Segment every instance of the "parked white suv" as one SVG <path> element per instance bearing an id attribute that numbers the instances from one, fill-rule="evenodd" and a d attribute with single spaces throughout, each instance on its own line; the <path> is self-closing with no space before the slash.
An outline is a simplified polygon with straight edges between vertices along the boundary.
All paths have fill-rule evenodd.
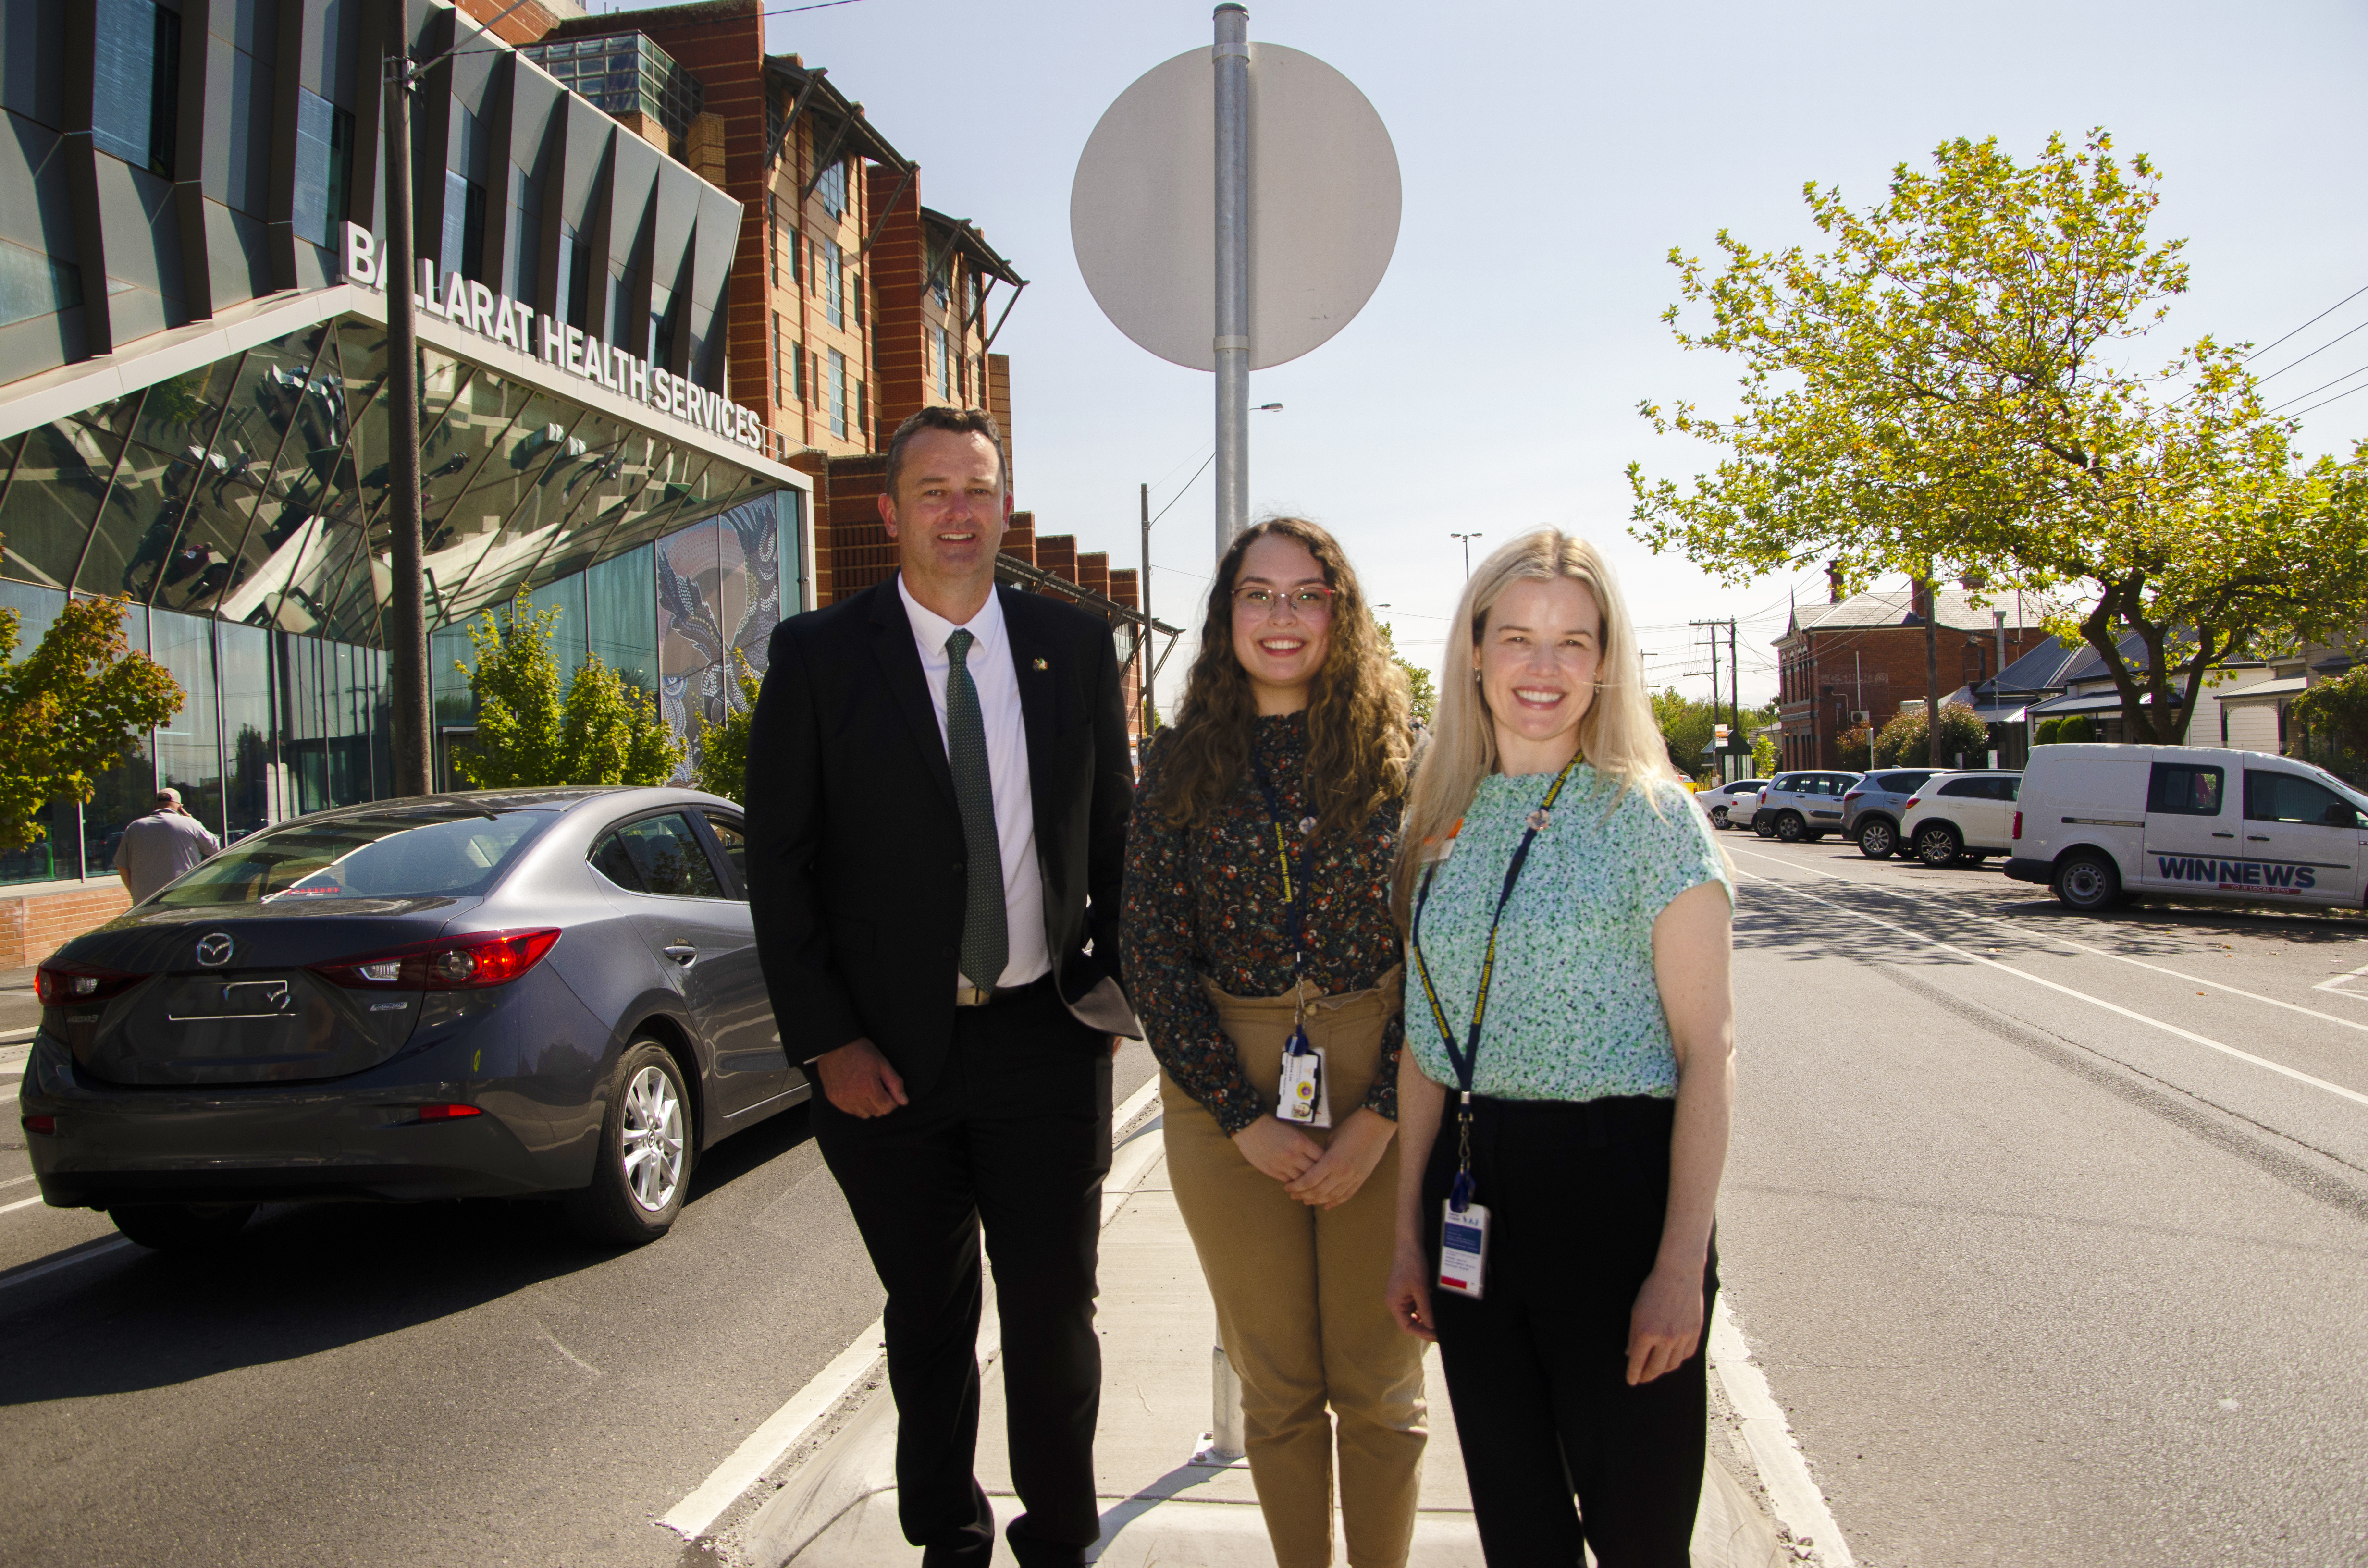
<path id="1" fill-rule="evenodd" d="M 2023 774 L 2010 770 L 1968 770 L 1936 773 L 1906 802 L 1900 824 L 1900 840 L 1926 865 L 1938 868 L 2012 853 L 2014 812 Z"/>
<path id="2" fill-rule="evenodd" d="M 2062 903 L 2083 912 L 2101 911 L 2127 893 L 2153 892 L 2187 899 L 2361 907 L 2368 858 L 2368 795 L 2308 763 L 2268 754 L 2198 747 L 2075 744 L 2035 748 L 2026 772 L 2008 877 L 2052 886 Z"/>

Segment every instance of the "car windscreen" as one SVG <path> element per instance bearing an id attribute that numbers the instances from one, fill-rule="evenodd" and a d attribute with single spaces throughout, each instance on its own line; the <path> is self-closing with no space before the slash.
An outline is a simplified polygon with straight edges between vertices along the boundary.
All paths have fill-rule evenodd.
<path id="1" fill-rule="evenodd" d="M 351 897 L 392 898 L 476 895 L 484 892 L 558 815 L 552 811 L 432 806 L 292 821 L 240 841 L 156 896 L 159 904 L 186 907 Z"/>

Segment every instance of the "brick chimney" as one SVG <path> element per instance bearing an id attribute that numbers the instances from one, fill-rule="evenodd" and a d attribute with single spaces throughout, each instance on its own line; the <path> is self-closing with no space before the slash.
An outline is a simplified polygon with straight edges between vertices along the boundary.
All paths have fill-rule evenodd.
<path id="1" fill-rule="evenodd" d="M 1843 563 L 1839 560 L 1829 562 L 1827 570 L 1829 590 L 1829 603 L 1840 603 L 1846 598 L 1847 593 Z"/>

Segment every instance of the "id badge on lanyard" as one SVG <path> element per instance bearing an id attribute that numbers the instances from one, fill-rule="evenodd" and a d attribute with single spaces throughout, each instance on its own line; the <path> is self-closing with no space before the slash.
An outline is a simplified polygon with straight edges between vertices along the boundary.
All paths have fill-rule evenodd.
<path id="1" fill-rule="evenodd" d="M 1284 901 L 1292 915 L 1295 1012 L 1294 1028 L 1282 1050 L 1276 1116 L 1285 1122 L 1317 1130 L 1330 1129 L 1332 1123 L 1324 1048 L 1312 1044 L 1304 1028 L 1305 989 L 1300 973 L 1304 966 L 1304 870 L 1296 879 L 1279 799 L 1260 767 L 1256 779 L 1267 804 L 1274 835 Z M 1317 825 L 1315 817 L 1300 818 L 1297 825 L 1304 846 Z"/>
<path id="2" fill-rule="evenodd" d="M 1500 920 L 1537 835 L 1549 826 L 1552 808 L 1579 759 L 1575 756 L 1555 778 L 1538 808 L 1527 815 L 1525 833 L 1510 859 L 1490 924 L 1469 1030 L 1461 1049 L 1447 1020 L 1420 946 L 1420 924 L 1439 865 L 1452 855 L 1462 826 L 1461 822 L 1425 875 L 1416 902 L 1408 945 L 1436 1026 L 1459 1082 L 1457 1173 L 1441 1211 L 1441 1247 L 1436 1277 L 1437 1288 L 1476 1300 L 1484 1296 L 1490 1216 L 1488 1209 L 1475 1201 L 1471 1153 L 1472 1104 L 1477 1055 L 1493 971 Z"/>

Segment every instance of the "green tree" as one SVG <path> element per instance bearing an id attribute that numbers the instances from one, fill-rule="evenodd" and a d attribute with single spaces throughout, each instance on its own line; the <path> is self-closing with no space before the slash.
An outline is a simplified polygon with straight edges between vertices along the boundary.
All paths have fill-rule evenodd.
<path id="1" fill-rule="evenodd" d="M 1435 715 L 1437 694 L 1430 672 L 1398 653 L 1395 648 L 1391 624 L 1380 623 L 1379 628 L 1392 660 L 1404 674 L 1407 682 L 1411 716 L 1416 724 L 1428 727 Z"/>
<path id="2" fill-rule="evenodd" d="M 2368 665 L 2361 665 L 2340 676 L 2309 687 L 2293 699 L 2288 708 L 2289 720 L 2304 731 L 2300 751 L 2340 775 L 2357 781 L 2363 765 L 2368 765 Z"/>
<path id="3" fill-rule="evenodd" d="M 745 806 L 746 759 L 755 708 L 762 684 L 736 648 L 732 656 L 736 667 L 735 680 L 743 701 L 729 710 L 723 725 L 709 725 L 702 715 L 695 721 L 697 736 L 692 768 L 692 786 Z"/>
<path id="4" fill-rule="evenodd" d="M 1685 778 L 1702 778 L 1711 766 L 1706 749 L 1712 743 L 1715 722 L 1711 705 L 1688 698 L 1672 687 L 1651 693 L 1650 700 L 1673 767 Z"/>
<path id="5" fill-rule="evenodd" d="M 1929 766 L 1953 767 L 1961 752 L 1973 767 L 1986 766 L 1989 744 L 1988 728 L 1969 706 L 1952 702 L 1941 706 L 1938 738 L 1932 735 L 1923 710 L 1908 710 L 1890 720 L 1873 737 L 1870 747 L 1873 766 L 1884 767 L 1930 757 Z"/>
<path id="6" fill-rule="evenodd" d="M 1779 749 L 1775 739 L 1770 736 L 1760 736 L 1754 739 L 1752 745 L 1752 769 L 1754 777 L 1766 778 L 1777 771 L 1779 765 Z"/>
<path id="7" fill-rule="evenodd" d="M 1868 724 L 1861 723 L 1844 731 L 1836 737 L 1835 746 L 1838 765 L 1844 768 L 1863 772 L 1871 766 L 1873 732 Z"/>
<path id="8" fill-rule="evenodd" d="M 668 780 L 683 759 L 684 746 L 666 728 L 651 696 L 627 685 L 596 655 L 580 666 L 562 695 L 558 666 L 551 645 L 558 610 L 536 611 L 522 601 L 515 607 L 507 631 L 490 610 L 468 631 L 478 659 L 474 667 L 455 664 L 468 676 L 479 715 L 472 746 L 454 758 L 455 770 L 475 789 L 599 784 L 655 785 Z"/>
<path id="9" fill-rule="evenodd" d="M 108 598 L 70 598 L 28 657 L 15 659 L 21 619 L 15 610 L 0 609 L 0 848 L 23 848 L 47 835 L 37 815 L 56 799 L 88 803 L 102 776 L 135 748 L 142 733 L 172 717 L 181 708 L 185 694 L 164 666 L 131 649 L 122 631 L 125 602 Z"/>
<path id="10" fill-rule="evenodd" d="M 1852 580 L 1895 572 L 1925 585 L 1956 577 L 2045 595 L 2063 588 L 2083 608 L 2054 618 L 2050 630 L 2096 650 L 2116 684 L 2134 741 L 2179 741 L 2208 671 L 2226 659 L 2354 625 L 2368 606 L 2368 452 L 2301 466 L 2290 448 L 2294 423 L 2267 416 L 2239 347 L 2203 339 L 2157 369 L 2130 369 L 2132 348 L 2189 285 L 2181 242 L 2146 239 L 2160 179 L 2143 155 L 2123 165 L 2101 131 L 2076 150 L 2054 137 L 2037 161 L 2020 166 L 1991 141 L 1944 143 L 1925 173 L 1898 166 L 1884 201 L 1862 212 L 1812 183 L 1804 194 L 1829 249 L 1759 253 L 1721 232 L 1722 273 L 1673 252 L 1685 302 L 1709 310 L 1708 331 L 1676 331 L 1680 346 L 1737 355 L 1743 369 L 1739 412 L 1722 420 L 1685 403 L 1641 409 L 1659 430 L 1703 437 L 1729 454 L 1688 491 L 1631 467 L 1636 534 L 1656 549 L 1676 548 L 1732 581 L 1832 558 Z M 1939 699 L 1936 639 L 1928 612 L 1928 708 Z M 2120 646 L 2132 631 L 2145 652 L 2134 660 Z"/>

